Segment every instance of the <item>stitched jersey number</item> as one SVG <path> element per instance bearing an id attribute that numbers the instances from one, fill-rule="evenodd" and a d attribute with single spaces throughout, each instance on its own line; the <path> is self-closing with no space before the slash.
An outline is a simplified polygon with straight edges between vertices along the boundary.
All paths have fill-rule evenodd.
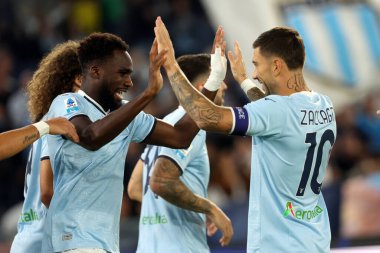
<path id="1" fill-rule="evenodd" d="M 31 171 L 32 162 L 33 154 L 33 145 L 31 145 L 31 149 L 29 155 L 26 167 L 25 177 L 24 184 L 24 191 L 25 195 L 26 195 L 28 188 L 28 174 L 30 177 Z"/>
<path id="2" fill-rule="evenodd" d="M 326 142 L 330 142 L 332 148 L 335 141 L 335 137 L 333 132 L 330 128 L 322 134 L 318 147 L 316 160 L 312 177 L 310 184 L 312 191 L 316 194 L 320 194 L 321 186 L 322 184 L 317 181 L 318 176 L 320 167 L 322 162 L 323 152 L 323 148 Z M 314 159 L 315 149 L 318 144 L 316 138 L 316 132 L 311 133 L 307 133 L 305 143 L 310 143 L 310 146 L 307 152 L 304 168 L 302 175 L 297 192 L 296 196 L 303 196 L 305 191 L 306 185 L 309 178 L 312 165 Z"/>

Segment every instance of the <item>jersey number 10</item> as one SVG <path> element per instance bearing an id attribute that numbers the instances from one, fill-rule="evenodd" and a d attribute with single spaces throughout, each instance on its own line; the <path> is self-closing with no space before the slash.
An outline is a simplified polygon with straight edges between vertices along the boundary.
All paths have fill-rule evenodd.
<path id="1" fill-rule="evenodd" d="M 318 176 L 323 157 L 323 148 L 326 142 L 329 141 L 332 148 L 335 141 L 334 133 L 331 129 L 327 129 L 322 135 L 318 147 L 316 160 L 312 177 L 310 184 L 312 191 L 316 194 L 320 194 L 322 184 L 317 181 Z M 316 138 L 316 132 L 311 133 L 307 133 L 305 143 L 310 143 L 310 146 L 307 152 L 306 158 L 302 175 L 297 192 L 296 196 L 303 196 L 305 191 L 306 185 L 309 178 L 312 165 L 314 159 L 315 149 L 318 144 Z"/>

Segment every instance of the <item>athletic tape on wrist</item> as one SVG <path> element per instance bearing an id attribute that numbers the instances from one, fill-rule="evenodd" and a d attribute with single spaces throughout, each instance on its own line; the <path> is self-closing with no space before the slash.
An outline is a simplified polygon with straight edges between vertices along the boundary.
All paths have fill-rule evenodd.
<path id="1" fill-rule="evenodd" d="M 253 81 L 247 78 L 248 79 L 246 79 L 241 83 L 241 87 L 245 93 L 246 95 L 248 91 L 249 90 L 254 87 L 258 87 Z"/>
<path id="2" fill-rule="evenodd" d="M 45 122 L 43 121 L 42 121 L 32 124 L 35 128 L 36 127 L 39 133 L 40 137 L 45 136 L 43 135 L 48 134 L 50 129 L 49 125 Z"/>
<path id="3" fill-rule="evenodd" d="M 219 89 L 225 77 L 227 68 L 227 60 L 225 56 L 222 56 L 221 52 L 221 48 L 216 48 L 215 53 L 211 55 L 211 71 L 209 77 L 203 87 L 210 91 L 215 91 Z"/>

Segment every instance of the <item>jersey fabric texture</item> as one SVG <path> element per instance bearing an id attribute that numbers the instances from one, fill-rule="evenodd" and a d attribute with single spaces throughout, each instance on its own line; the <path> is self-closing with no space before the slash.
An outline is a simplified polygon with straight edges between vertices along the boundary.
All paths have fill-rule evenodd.
<path id="1" fill-rule="evenodd" d="M 48 156 L 46 135 L 33 143 L 29 154 L 25 172 L 24 201 L 21 214 L 17 226 L 17 233 L 12 243 L 11 249 L 10 253 L 40 253 L 41 251 L 43 235 L 43 229 L 46 213 L 46 208 L 41 201 L 40 182 L 40 170 L 41 158 Z"/>
<path id="2" fill-rule="evenodd" d="M 139 228 L 138 253 L 162 253 L 160 252 L 173 253 L 184 252 L 188 253 L 192 252 L 203 253 L 210 252 L 206 238 L 205 214 L 190 211 L 180 208 L 168 202 L 155 194 L 149 187 L 149 181 L 157 157 L 165 157 L 175 163 L 182 172 L 180 179 L 192 192 L 206 198 L 210 172 L 207 150 L 205 143 L 206 133 L 201 130 L 193 140 L 188 149 L 173 149 L 162 147 L 148 145 L 145 150 L 141 158 L 144 162 L 143 173 L 143 195 Z M 180 107 L 163 119 L 173 125 L 184 116 L 185 111 Z"/>
<path id="3" fill-rule="evenodd" d="M 287 96 L 271 95 L 245 106 L 249 117 L 249 125 L 246 135 L 252 136 L 252 149 L 251 172 L 248 222 L 247 252 L 252 253 L 281 252 L 286 253 L 316 252 L 320 253 L 329 252 L 331 236 L 328 215 L 323 197 L 321 193 L 321 185 L 325 174 L 330 152 L 336 137 L 336 124 L 333 106 L 329 98 L 314 92 L 300 92 Z"/>
<path id="4" fill-rule="evenodd" d="M 124 166 L 128 147 L 131 142 L 140 142 L 144 140 L 153 128 L 155 121 L 154 117 L 141 112 L 135 118 L 120 134 L 107 144 L 95 151 L 91 151 L 59 136 L 48 135 L 49 152 L 54 174 L 54 195 L 50 205 L 45 228 L 45 237 L 43 243 L 43 252 L 54 252 L 80 248 L 99 248 L 113 253 L 119 251 L 119 226 L 123 186 Z M 53 102 L 48 113 L 48 118 L 63 116 L 69 120 L 80 115 L 85 115 L 93 122 L 104 118 L 107 114 L 99 104 L 80 90 L 78 93 L 68 93 L 58 96 Z"/>

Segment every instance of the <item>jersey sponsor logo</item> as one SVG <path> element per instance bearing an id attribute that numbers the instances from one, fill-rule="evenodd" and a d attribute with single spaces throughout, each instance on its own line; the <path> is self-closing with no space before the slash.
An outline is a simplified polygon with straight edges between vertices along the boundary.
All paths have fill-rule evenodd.
<path id="1" fill-rule="evenodd" d="M 71 97 L 67 99 L 65 99 L 65 108 L 68 114 L 69 113 L 74 112 L 79 110 L 78 104 L 75 98 Z"/>
<path id="2" fill-rule="evenodd" d="M 177 149 L 176 151 L 176 155 L 180 157 L 182 159 L 184 159 L 186 156 L 187 158 L 187 156 L 192 149 L 194 147 L 191 145 L 190 144 L 189 148 L 185 149 Z"/>
<path id="3" fill-rule="evenodd" d="M 35 210 L 31 209 L 27 212 L 23 213 L 21 213 L 20 218 L 20 222 L 25 223 L 36 221 L 40 220 L 40 218 Z"/>
<path id="4" fill-rule="evenodd" d="M 288 201 L 286 204 L 285 210 L 283 213 L 283 217 L 286 217 L 291 216 L 299 220 L 305 220 L 309 221 L 315 218 L 320 215 L 323 211 L 323 209 L 317 205 L 314 209 L 310 210 L 305 210 L 299 209 L 293 205 L 291 201 Z"/>
<path id="5" fill-rule="evenodd" d="M 70 233 L 66 233 L 68 234 L 63 234 L 62 237 L 62 241 L 64 241 L 71 240 L 73 237 L 74 236 Z"/>
<path id="6" fill-rule="evenodd" d="M 156 215 L 150 216 L 143 216 L 141 219 L 142 226 L 143 225 L 151 225 L 164 224 L 168 223 L 168 220 L 165 215 L 161 215 L 157 213 L 154 214 Z"/>
<path id="7" fill-rule="evenodd" d="M 269 100 L 275 102 L 276 102 L 276 101 L 270 98 L 265 97 L 264 100 Z"/>

